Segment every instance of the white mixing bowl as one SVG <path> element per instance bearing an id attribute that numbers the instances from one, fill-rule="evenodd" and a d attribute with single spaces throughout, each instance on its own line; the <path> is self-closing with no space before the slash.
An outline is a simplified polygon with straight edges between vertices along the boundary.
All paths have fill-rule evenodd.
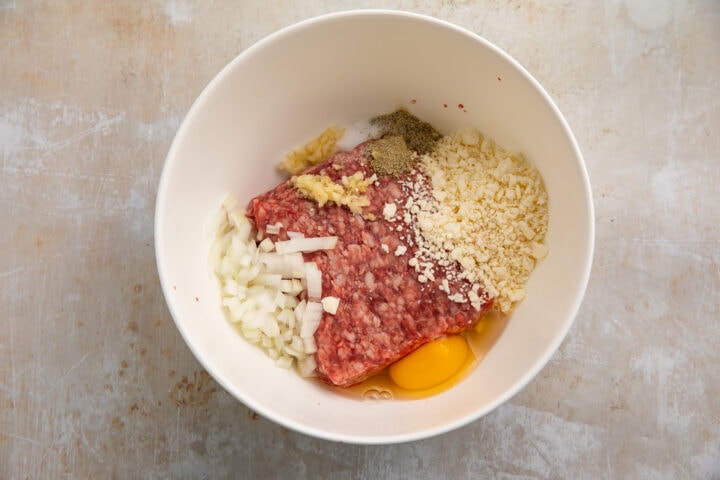
<path id="1" fill-rule="evenodd" d="M 440 20 L 409 13 L 371 10 L 346 12 L 314 18 L 279 31 L 247 49 L 222 70 L 199 96 L 179 129 L 167 157 L 157 195 L 155 235 L 158 268 L 164 294 L 177 327 L 197 359 L 225 389 L 256 412 L 291 429 L 329 440 L 374 444 L 415 440 L 453 430 L 486 414 L 518 392 L 540 371 L 562 342 L 578 311 L 589 277 L 593 250 L 594 226 L 591 190 L 580 150 L 564 118 L 543 88 L 513 59 L 479 36 Z M 402 106 L 445 133 L 463 127 L 474 127 L 507 149 L 522 152 L 542 173 L 549 195 L 550 222 L 547 237 L 549 255 L 537 266 L 527 286 L 527 298 L 517 307 L 504 333 L 478 367 L 458 385 L 441 394 L 423 400 L 374 402 L 357 400 L 301 378 L 293 371 L 279 368 L 257 348 L 248 344 L 228 322 L 221 311 L 218 288 L 207 262 L 212 233 L 207 224 L 226 196 L 233 193 L 244 202 L 283 180 L 274 167 L 286 153 L 308 141 L 329 125 L 348 125 Z"/>

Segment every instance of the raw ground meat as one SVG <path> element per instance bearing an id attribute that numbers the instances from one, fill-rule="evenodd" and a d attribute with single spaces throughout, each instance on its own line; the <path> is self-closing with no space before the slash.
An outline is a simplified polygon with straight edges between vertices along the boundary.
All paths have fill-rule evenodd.
<path id="1" fill-rule="evenodd" d="M 487 298 L 480 313 L 468 303 L 457 303 L 450 300 L 447 293 L 438 288 L 444 278 L 448 280 L 451 291 L 468 291 L 470 284 L 456 278 L 438 264 L 433 267 L 435 279 L 421 284 L 414 268 L 408 264 L 416 249 L 411 226 L 403 222 L 404 206 L 410 193 L 402 178 L 383 176 L 365 192 L 371 204 L 363 209 L 363 214 L 373 213 L 376 221 L 367 220 L 343 207 L 328 204 L 321 208 L 314 201 L 303 198 L 286 182 L 252 200 L 248 209 L 248 216 L 264 234 L 274 240 L 286 240 L 288 231 L 301 232 L 309 237 L 334 235 L 338 237 L 337 246 L 331 250 L 303 254 L 306 261 L 314 261 L 322 273 L 323 296 L 335 296 L 341 300 L 335 316 L 325 312 L 315 334 L 317 371 L 319 378 L 328 383 L 339 386 L 351 386 L 378 372 L 423 344 L 448 334 L 460 332 L 473 325 L 492 304 Z M 372 175 L 366 154 L 367 144 L 362 144 L 351 151 L 340 153 L 305 173 L 325 174 L 339 183 L 341 178 L 361 170 L 367 178 Z M 383 218 L 383 207 L 391 201 L 397 206 L 396 221 L 389 221 Z M 266 234 L 267 225 L 283 224 L 279 235 Z M 401 244 L 408 248 L 403 254 L 396 255 L 396 250 Z"/>

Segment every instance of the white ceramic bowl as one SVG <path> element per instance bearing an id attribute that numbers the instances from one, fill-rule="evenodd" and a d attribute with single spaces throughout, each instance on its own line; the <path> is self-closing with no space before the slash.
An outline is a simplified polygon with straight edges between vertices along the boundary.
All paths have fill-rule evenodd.
<path id="1" fill-rule="evenodd" d="M 177 327 L 197 359 L 225 389 L 256 412 L 291 429 L 322 438 L 353 443 L 393 443 L 424 438 L 452 430 L 481 417 L 513 396 L 539 372 L 562 342 L 577 313 L 589 278 L 594 236 L 591 190 L 581 153 L 564 118 L 542 87 L 516 61 L 479 36 L 440 20 L 409 13 L 373 10 L 339 13 L 311 19 L 282 30 L 249 47 L 219 73 L 196 100 L 176 135 L 164 166 L 157 196 L 155 234 L 157 263 L 164 294 Z M 502 336 L 476 370 L 456 387 L 428 399 L 412 401 L 365 402 L 346 397 L 301 378 L 294 372 L 276 367 L 260 350 L 246 343 L 226 320 L 220 308 L 218 288 L 206 262 L 212 236 L 207 223 L 229 193 L 245 201 L 282 181 L 274 166 L 289 151 L 312 138 L 329 125 L 347 125 L 394 109 L 402 105 L 446 134 L 460 127 L 473 126 L 506 148 L 524 153 L 543 175 L 550 198 L 549 255 L 538 265 L 527 287 L 527 297 L 516 310 Z"/>

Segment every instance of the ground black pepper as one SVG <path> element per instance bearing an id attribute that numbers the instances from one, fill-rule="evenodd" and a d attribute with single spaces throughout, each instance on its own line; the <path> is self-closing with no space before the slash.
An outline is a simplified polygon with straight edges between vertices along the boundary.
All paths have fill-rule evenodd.
<path id="1" fill-rule="evenodd" d="M 370 159 L 370 165 L 374 172 L 381 175 L 386 175 L 397 176 L 408 171 L 412 170 L 415 162 L 416 154 L 410 150 L 402 136 L 396 135 L 392 135 L 373 141 L 369 147 Z"/>
<path id="2" fill-rule="evenodd" d="M 403 137 L 408 148 L 422 155 L 429 153 L 434 149 L 436 143 L 442 136 L 432 125 L 419 119 L 404 109 L 399 109 L 391 113 L 375 117 L 370 120 L 371 125 L 378 127 L 380 131 L 383 135 L 398 135 Z"/>
<path id="3" fill-rule="evenodd" d="M 383 137 L 372 142 L 369 150 L 371 166 L 376 173 L 395 176 L 411 171 L 418 156 L 430 153 L 434 149 L 435 145 L 442 135 L 427 122 L 422 121 L 404 109 L 399 109 L 391 113 L 378 116 L 370 120 L 371 125 L 376 126 Z"/>

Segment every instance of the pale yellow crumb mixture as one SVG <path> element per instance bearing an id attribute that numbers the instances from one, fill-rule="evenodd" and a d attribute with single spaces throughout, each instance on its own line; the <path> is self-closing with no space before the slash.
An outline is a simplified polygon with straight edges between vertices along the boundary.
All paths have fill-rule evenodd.
<path id="1" fill-rule="evenodd" d="M 548 253 L 544 241 L 548 226 L 548 196 L 539 172 L 521 156 L 511 154 L 473 130 L 464 130 L 441 138 L 432 156 L 426 155 L 421 161 L 421 167 L 431 180 L 433 200 L 418 211 L 417 220 L 423 236 L 437 249 L 445 250 L 450 259 L 459 262 L 470 282 L 479 282 L 495 301 L 496 308 L 504 312 L 510 311 L 515 303 L 526 297 L 524 287 L 537 261 Z"/>

